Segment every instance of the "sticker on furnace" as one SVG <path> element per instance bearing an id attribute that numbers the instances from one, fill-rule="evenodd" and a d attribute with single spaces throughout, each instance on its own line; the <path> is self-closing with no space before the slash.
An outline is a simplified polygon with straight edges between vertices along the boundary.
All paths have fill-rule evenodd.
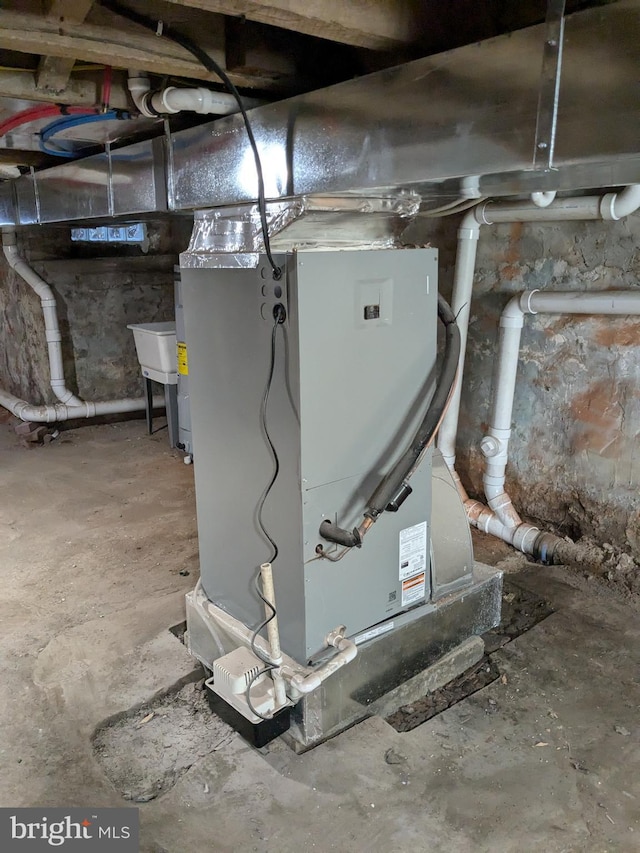
<path id="1" fill-rule="evenodd" d="M 411 527 L 401 530 L 399 534 L 399 580 L 403 581 L 413 577 L 422 572 L 426 572 L 427 564 L 427 522 L 425 521 Z"/>

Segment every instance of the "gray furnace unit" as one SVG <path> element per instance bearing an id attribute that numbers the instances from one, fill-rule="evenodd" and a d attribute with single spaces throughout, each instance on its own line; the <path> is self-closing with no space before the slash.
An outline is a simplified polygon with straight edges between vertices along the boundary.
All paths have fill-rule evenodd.
<path id="1" fill-rule="evenodd" d="M 221 712 L 227 707 L 257 729 L 285 716 L 296 744 L 305 748 L 368 713 L 374 702 L 466 638 L 493 625 L 499 613 L 499 573 L 475 574 L 468 526 L 458 495 L 442 464 L 426 448 L 397 507 L 389 505 L 361 542 L 337 542 L 327 531 L 355 532 L 372 493 L 411 443 L 428 407 L 437 377 L 437 252 L 433 249 L 296 250 L 274 255 L 283 275 L 276 279 L 264 253 L 208 256 L 205 266 L 184 254 L 181 283 L 188 353 L 192 430 L 196 449 L 195 470 L 201 581 L 187 599 L 189 649 L 213 672 L 208 684 Z M 271 646 L 257 630 L 272 612 L 264 599 L 274 602 L 278 617 L 266 626 Z M 263 563 L 274 579 L 256 584 Z"/>

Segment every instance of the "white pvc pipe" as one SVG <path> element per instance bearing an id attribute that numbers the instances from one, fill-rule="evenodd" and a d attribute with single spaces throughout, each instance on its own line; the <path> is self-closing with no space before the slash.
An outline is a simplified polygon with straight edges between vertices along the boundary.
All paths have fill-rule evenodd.
<path id="1" fill-rule="evenodd" d="M 628 315 L 637 315 L 640 311 L 640 291 L 563 292 L 551 292 L 535 290 L 531 292 L 522 294 L 520 298 L 520 307 L 523 313 L 535 314 L 539 313 L 556 314 L 593 314 L 617 316 Z"/>
<path id="2" fill-rule="evenodd" d="M 287 703 L 286 690 L 280 667 L 283 661 L 280 643 L 278 621 L 275 600 L 275 592 L 272 567 L 271 563 L 263 563 L 260 568 L 263 594 L 270 606 L 265 605 L 265 613 L 267 620 L 267 631 L 270 650 L 269 657 L 275 668 L 270 673 L 274 686 L 276 701 L 276 708 L 280 709 Z"/>
<path id="3" fill-rule="evenodd" d="M 512 201 L 502 202 L 488 201 L 476 207 L 476 219 L 483 225 L 517 222 L 544 222 L 582 220 L 598 220 L 606 218 L 601 213 L 602 196 L 587 196 L 581 197 L 556 199 L 549 207 L 538 207 L 530 201 Z"/>
<path id="4" fill-rule="evenodd" d="M 616 220 L 633 212 L 640 207 L 640 185 L 632 185 L 620 191 L 601 196 L 555 199 L 545 207 L 538 206 L 537 201 L 483 202 L 465 214 L 458 232 L 458 248 L 451 305 L 460 329 L 461 347 L 458 368 L 458 381 L 449 406 L 438 432 L 437 445 L 454 478 L 460 479 L 455 471 L 455 453 L 474 273 L 480 226 L 502 222 L 530 221 L 549 222 L 571 220 Z M 489 515 L 482 516 L 487 531 L 519 547 L 514 540 L 515 531 L 523 531 L 523 523 L 500 483 L 502 459 L 506 460 L 511 423 L 511 417 L 506 421 L 504 404 L 499 402 L 500 413 L 494 428 L 483 440 L 482 451 L 492 460 L 488 468 L 488 482 L 489 501 L 495 509 L 484 508 Z M 503 366 L 502 397 L 509 397 L 511 384 L 515 385 L 521 325 L 516 309 L 508 323 L 506 314 L 500 330 L 502 346 L 511 353 L 516 350 L 515 366 Z M 538 294 L 526 298 L 536 299 Z M 527 535 L 525 546 L 530 541 Z M 583 313 L 595 313 L 591 310 Z"/>
<path id="5" fill-rule="evenodd" d="M 61 342 L 62 338 L 59 328 L 56 306 L 56 299 L 50 287 L 26 262 L 18 253 L 16 234 L 14 230 L 2 228 L 2 244 L 5 257 L 10 266 L 34 291 L 40 299 L 43 314 L 48 351 L 50 375 L 50 384 L 53 392 L 60 402 L 69 406 L 81 406 L 83 402 L 66 387 Z"/>
<path id="6" fill-rule="evenodd" d="M 466 213 L 458 230 L 458 250 L 456 260 L 451 308 L 456 317 L 460 333 L 460 351 L 458 363 L 458 379 L 455 385 L 449 406 L 438 431 L 437 445 L 448 467 L 453 470 L 455 463 L 455 448 L 462 389 L 462 377 L 465 358 L 477 248 L 480 227 L 475 217 L 475 210 Z"/>
<path id="7" fill-rule="evenodd" d="M 504 475 L 508 458 L 508 446 L 511 433 L 511 420 L 517 373 L 519 349 L 524 318 L 523 311 L 520 305 L 520 295 L 511 299 L 501 315 L 494 397 L 488 433 L 481 441 L 480 448 L 485 457 L 484 488 L 489 508 L 495 513 L 501 522 L 511 528 L 517 527 L 522 521 L 512 504 L 510 497 L 504 491 Z"/>
<path id="8" fill-rule="evenodd" d="M 607 194 L 603 197 L 601 208 L 606 214 L 605 219 L 618 220 L 634 212 L 640 208 L 640 184 L 635 184 L 627 187 L 620 192 Z"/>
<path id="9" fill-rule="evenodd" d="M 35 405 L 19 398 L 0 388 L 0 405 L 22 420 L 35 423 L 52 423 L 75 419 L 81 419 L 114 414 L 121 414 L 145 410 L 145 400 L 128 398 L 99 402 L 81 401 L 79 406 L 71 406 L 60 403 L 53 405 Z M 164 397 L 153 397 L 153 408 L 164 408 Z"/>
<path id="10" fill-rule="evenodd" d="M 450 472 L 455 485 L 464 506 L 469 523 L 484 532 L 502 539 L 522 551 L 537 556 L 536 549 L 536 544 L 541 531 L 533 525 L 523 522 L 516 525 L 503 523 L 495 512 L 480 502 L 469 498 L 455 469 Z"/>
<path id="11" fill-rule="evenodd" d="M 140 113 L 147 117 L 155 117 L 148 110 L 146 106 L 146 96 L 149 94 L 151 86 L 149 78 L 145 73 L 137 71 L 130 70 L 128 74 L 127 85 L 130 94 L 135 106 Z"/>
<path id="12" fill-rule="evenodd" d="M 239 112 L 239 106 L 234 96 L 229 93 L 214 91 L 203 87 L 187 88 L 168 87 L 153 93 L 148 76 L 143 73 L 131 70 L 128 77 L 128 88 L 137 110 L 144 116 L 155 118 L 160 114 L 173 114 L 183 111 L 190 111 L 202 114 L 228 115 Z M 245 109 L 250 109 L 265 102 L 257 99 L 242 98 Z"/>
<path id="13" fill-rule="evenodd" d="M 480 226 L 499 222 L 532 221 L 548 222 L 570 220 L 612 220 L 628 214 L 640 207 L 640 185 L 632 185 L 621 191 L 603 196 L 591 196 L 557 199 L 548 207 L 541 208 L 529 201 L 501 202 L 484 202 L 465 214 L 458 232 L 458 248 L 451 305 L 460 329 L 461 345 L 458 369 L 458 380 L 450 405 L 439 430 L 437 444 L 449 468 L 453 469 L 455 462 L 455 451 L 466 349 L 473 285 L 473 279 Z"/>
<path id="14" fill-rule="evenodd" d="M 640 185 L 634 183 L 619 192 L 606 194 L 602 196 L 590 196 L 556 199 L 548 207 L 539 207 L 529 201 L 497 202 L 490 201 L 482 204 L 475 210 L 476 219 L 481 224 L 491 224 L 520 221 L 527 222 L 546 222 L 576 220 L 600 220 L 607 221 L 618 220 L 636 211 L 640 206 Z"/>
<path id="15" fill-rule="evenodd" d="M 470 523 L 479 530 L 501 539 L 524 553 L 536 555 L 535 545 L 541 531 L 534 525 L 520 521 L 518 525 L 502 522 L 498 514 L 479 502 L 469 499 L 464 505 Z"/>
<path id="16" fill-rule="evenodd" d="M 512 297 L 501 316 L 494 397 L 488 433 L 481 442 L 481 449 L 487 461 L 483 478 L 484 489 L 488 504 L 500 521 L 508 527 L 515 527 L 521 522 L 504 487 L 513 410 L 521 332 L 525 314 L 549 313 L 562 314 L 611 315 L 615 316 L 640 315 L 640 292 L 618 291 L 590 292 L 551 292 L 531 291 Z"/>
<path id="17" fill-rule="evenodd" d="M 169 87 L 151 96 L 151 104 L 158 112 L 175 113 L 182 111 L 191 111 L 201 114 L 212 114 L 225 115 L 235 113 L 239 111 L 238 103 L 233 95 L 225 92 L 218 92 L 202 87 L 181 89 L 174 87 Z M 247 109 L 262 103 L 261 101 L 244 98 L 243 103 Z"/>
<path id="18" fill-rule="evenodd" d="M 50 287 L 27 263 L 18 253 L 15 229 L 2 228 L 2 246 L 7 261 L 13 270 L 31 287 L 41 300 L 48 350 L 51 388 L 60 402 L 53 405 L 34 405 L 0 388 L 0 404 L 22 420 L 37 423 L 51 423 L 80 418 L 91 418 L 97 416 L 141 411 L 145 409 L 145 400 L 129 398 L 98 402 L 84 401 L 75 396 L 66 386 L 60 333 L 54 294 Z M 162 397 L 153 397 L 154 408 L 161 408 L 165 405 Z"/>
<path id="19" fill-rule="evenodd" d="M 339 629 L 328 635 L 326 639 L 327 644 L 336 648 L 338 652 L 318 669 L 304 677 L 296 674 L 290 675 L 289 679 L 292 688 L 300 694 L 305 695 L 315 691 L 331 675 L 356 658 L 358 651 L 356 644 L 344 636 Z"/>

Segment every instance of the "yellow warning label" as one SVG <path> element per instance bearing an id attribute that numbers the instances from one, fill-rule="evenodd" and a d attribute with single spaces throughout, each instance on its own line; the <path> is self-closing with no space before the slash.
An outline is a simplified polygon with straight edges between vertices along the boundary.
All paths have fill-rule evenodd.
<path id="1" fill-rule="evenodd" d="M 177 353 L 178 373 L 187 376 L 188 374 L 188 356 L 186 343 L 182 342 L 177 342 Z"/>

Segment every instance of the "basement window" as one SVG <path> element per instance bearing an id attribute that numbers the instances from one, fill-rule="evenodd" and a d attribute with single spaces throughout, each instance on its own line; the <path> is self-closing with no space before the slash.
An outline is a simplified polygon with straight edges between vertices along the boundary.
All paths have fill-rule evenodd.
<path id="1" fill-rule="evenodd" d="M 84 227 L 71 228 L 71 240 L 75 242 L 90 242 L 140 244 L 144 246 L 147 242 L 147 229 L 145 223 L 130 223 L 126 225 L 116 226 Z"/>

